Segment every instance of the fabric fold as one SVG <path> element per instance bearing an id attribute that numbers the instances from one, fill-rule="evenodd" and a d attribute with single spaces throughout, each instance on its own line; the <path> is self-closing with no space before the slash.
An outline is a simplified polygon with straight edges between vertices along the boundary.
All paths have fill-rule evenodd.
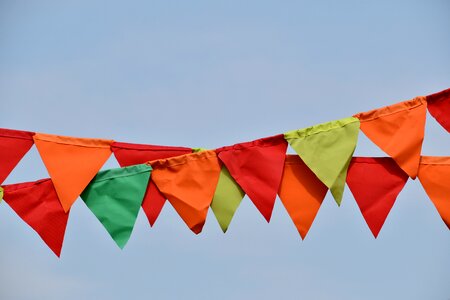
<path id="1" fill-rule="evenodd" d="M 287 132 L 284 134 L 285 138 L 303 161 L 314 173 L 330 190 L 337 204 L 341 204 L 345 183 L 346 176 L 348 167 L 357 143 L 360 123 L 358 119 L 353 117 L 347 118 L 320 124 L 306 128 Z"/>
<path id="2" fill-rule="evenodd" d="M 211 204 L 218 181 L 221 169 L 219 161 L 215 152 L 210 150 L 149 162 L 153 168 L 152 179 L 158 188 L 171 204 L 183 220 L 192 231 L 197 234 L 201 232 L 205 222 L 209 207 Z"/>
<path id="3" fill-rule="evenodd" d="M 394 204 L 397 197 L 404 187 L 409 177 L 397 164 L 391 157 L 354 157 L 350 164 L 347 176 L 347 183 L 367 224 L 376 239 L 388 215 Z"/>
<path id="4" fill-rule="evenodd" d="M 446 225 L 450 229 L 450 162 L 450 157 L 426 156 L 422 156 L 418 176 L 421 183 L 425 191 L 437 210 Z"/>
<path id="5" fill-rule="evenodd" d="M 101 168 L 111 155 L 110 145 L 114 142 L 111 140 L 80 138 L 53 135 L 40 133 L 36 133 L 33 137 L 37 148 L 52 180 L 64 210 L 67 212 L 78 197 Z"/>
<path id="6" fill-rule="evenodd" d="M 80 196 L 87 206 L 102 224 L 119 247 L 123 249 L 130 237 L 147 188 L 151 170 L 150 166 L 143 164 L 133 166 L 100 171 L 89 184 Z"/>
<path id="7" fill-rule="evenodd" d="M 6 129 L 0 128 L 0 184 L 3 183 L 8 176 L 34 144 L 33 137 L 34 133 L 32 132 L 16 130 Z"/>
<path id="8" fill-rule="evenodd" d="M 221 228 L 224 233 L 226 232 L 233 217 L 242 200 L 245 195 L 245 193 L 242 189 L 233 178 L 226 167 L 222 166 L 218 182 L 213 198 L 211 205 L 211 208 Z"/>
<path id="9" fill-rule="evenodd" d="M 168 146 L 150 145 L 115 142 L 111 145 L 111 149 L 119 164 L 122 167 L 145 163 L 150 161 L 172 157 L 190 153 L 192 152 L 192 148 Z M 153 226 L 157 219 L 166 201 L 166 199 L 157 188 L 154 182 L 150 179 L 144 199 L 142 203 L 142 207 L 151 226 Z"/>
<path id="10" fill-rule="evenodd" d="M 249 142 L 241 143 L 216 149 L 219 158 L 228 169 L 230 174 L 248 196 L 266 220 L 268 222 L 270 221 L 276 197 L 281 180 L 287 147 L 287 143 L 284 139 L 284 136 L 282 134 L 260 139 Z"/>
<path id="11" fill-rule="evenodd" d="M 301 159 L 298 155 L 286 155 L 286 157 L 283 175 L 278 194 L 289 215 L 294 223 L 302 239 L 305 239 L 308 232 L 327 193 L 328 189 Z"/>
<path id="12" fill-rule="evenodd" d="M 361 129 L 368 138 L 387 154 L 394 159 L 401 168 L 413 179 L 417 178 L 425 127 L 427 104 L 425 97 L 417 97 L 411 100 L 402 102 L 381 108 L 361 113 L 354 115 L 361 121 Z"/>
<path id="13" fill-rule="evenodd" d="M 427 105 L 429 113 L 433 116 L 440 125 L 450 133 L 450 88 L 437 93 L 426 96 Z"/>
<path id="14" fill-rule="evenodd" d="M 59 201 L 54 185 L 50 179 L 43 179 L 35 182 L 30 182 L 7 185 L 3 186 L 4 192 L 4 200 L 17 214 L 25 222 L 37 233 L 52 251 L 60 258 L 69 212 L 65 212 Z"/>

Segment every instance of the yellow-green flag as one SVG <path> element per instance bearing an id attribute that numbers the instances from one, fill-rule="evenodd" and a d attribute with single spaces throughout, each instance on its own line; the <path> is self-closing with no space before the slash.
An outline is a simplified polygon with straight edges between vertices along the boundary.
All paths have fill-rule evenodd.
<path id="1" fill-rule="evenodd" d="M 234 179 L 233 179 L 228 170 L 225 166 L 222 166 L 218 182 L 212 202 L 210 206 L 224 233 L 226 232 L 231 221 L 245 194 L 244 192 Z"/>
<path id="2" fill-rule="evenodd" d="M 357 143 L 360 124 L 359 119 L 352 117 L 347 118 L 320 124 L 306 128 L 287 132 L 284 134 L 285 138 L 291 146 L 306 164 L 316 175 L 330 190 L 338 205 L 341 204 L 348 167 Z"/>

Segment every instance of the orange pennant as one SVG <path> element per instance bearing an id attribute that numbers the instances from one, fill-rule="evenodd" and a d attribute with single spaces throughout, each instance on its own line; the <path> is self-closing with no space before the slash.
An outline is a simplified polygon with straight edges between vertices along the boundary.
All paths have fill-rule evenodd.
<path id="1" fill-rule="evenodd" d="M 111 154 L 110 146 L 113 141 L 109 140 L 78 138 L 36 133 L 33 137 L 37 148 L 44 163 L 51 177 L 57 193 L 63 207 L 66 212 L 68 211 L 77 198 L 101 168 Z"/>
<path id="2" fill-rule="evenodd" d="M 450 157 L 441 157 L 423 156 L 421 160 L 418 177 L 428 196 L 435 206 L 448 228 L 450 229 L 450 161 Z"/>
<path id="3" fill-rule="evenodd" d="M 160 191 L 164 194 L 180 216 L 193 232 L 197 234 L 201 232 L 205 222 L 208 210 L 213 198 L 220 174 L 221 167 L 215 151 L 204 151 L 150 162 L 153 169 L 151 177 Z"/>
<path id="4" fill-rule="evenodd" d="M 418 170 L 425 126 L 427 106 L 425 97 L 416 97 L 416 98 L 389 106 L 355 115 L 361 122 L 360 127 L 367 137 L 370 139 L 386 153 L 393 158 L 396 162 L 411 178 L 416 179 Z"/>
<path id="5" fill-rule="evenodd" d="M 282 202 L 289 214 L 302 238 L 305 238 L 313 222 L 327 192 L 327 188 L 317 177 L 301 159 L 298 155 L 286 155 L 285 163 L 282 180 L 280 186 L 278 194 Z"/>

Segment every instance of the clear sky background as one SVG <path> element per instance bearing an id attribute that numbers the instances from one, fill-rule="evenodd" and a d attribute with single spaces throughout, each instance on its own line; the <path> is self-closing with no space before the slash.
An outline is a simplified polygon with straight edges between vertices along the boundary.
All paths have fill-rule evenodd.
<path id="1" fill-rule="evenodd" d="M 0 127 L 83 137 L 112 138 L 116 141 L 212 148 L 258 138 L 341 118 L 450 87 L 450 1 L 124 1 L 4 1 L 0 2 Z M 72 208 L 61 259 L 57 259 L 35 233 L 4 202 L 0 204 L 0 299 L 384 299 L 450 299 L 450 233 L 418 182 L 410 180 L 399 197 L 377 239 L 373 237 L 347 187 L 340 209 L 328 194 L 306 239 L 302 241 L 281 203 L 277 200 L 271 223 L 267 224 L 246 196 L 225 236 L 211 212 L 202 233 L 197 236 L 190 232 L 171 206 L 166 204 L 154 228 L 150 228 L 144 214 L 140 212 L 132 237 L 122 252 L 80 198 Z M 428 116 L 423 152 L 427 155 L 450 155 L 450 135 Z M 49 176 L 34 147 L 6 183 L 30 181 Z M 355 155 L 384 155 L 362 133 Z M 103 168 L 117 167 L 112 157 Z"/>

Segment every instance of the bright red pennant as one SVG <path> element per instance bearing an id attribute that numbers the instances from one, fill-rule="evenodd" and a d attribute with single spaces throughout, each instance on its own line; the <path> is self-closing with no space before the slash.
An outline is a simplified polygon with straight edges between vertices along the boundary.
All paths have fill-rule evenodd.
<path id="1" fill-rule="evenodd" d="M 367 223 L 375 238 L 377 237 L 398 195 L 401 191 L 408 180 L 408 176 L 397 164 L 392 158 L 386 157 L 376 157 L 372 158 L 366 157 L 354 157 L 351 162 L 348 170 L 347 179 L 347 183 Z"/>
<path id="2" fill-rule="evenodd" d="M 7 129 L 0 129 L 0 184 L 4 182 L 7 177 L 33 145 L 33 137 L 34 133 L 32 132 L 23 131 Z"/>
<path id="3" fill-rule="evenodd" d="M 324 183 L 317 177 L 301 159 L 298 155 L 286 155 L 286 157 L 283 175 L 278 194 L 281 200 L 302 238 L 305 238 L 314 220 L 326 194 L 328 189 Z"/>
<path id="4" fill-rule="evenodd" d="M 69 212 L 66 213 L 62 207 L 51 179 L 43 179 L 38 181 L 8 185 L 3 186 L 4 190 L 4 201 L 30 226 L 34 229 L 53 252 L 59 257 L 61 253 Z"/>
<path id="5" fill-rule="evenodd" d="M 36 133 L 33 137 L 37 148 L 44 163 L 51 177 L 63 208 L 67 212 L 78 197 L 101 168 L 110 156 L 111 152 L 110 145 L 114 142 L 111 140 L 80 138 L 52 135 L 48 134 Z"/>
<path id="6" fill-rule="evenodd" d="M 428 196 L 435 206 L 446 225 L 450 230 L 450 157 L 442 157 L 422 156 L 418 177 Z"/>
<path id="7" fill-rule="evenodd" d="M 433 117 L 450 133 L 450 89 L 447 89 L 440 92 L 433 94 L 427 96 L 426 98 L 428 105 L 428 110 Z"/>
<path id="8" fill-rule="evenodd" d="M 220 148 L 216 150 L 220 159 L 226 166 L 232 176 L 252 201 L 267 221 L 269 223 L 277 194 L 280 185 L 284 164 L 287 147 L 287 143 L 283 134 L 265 138 L 249 142 L 242 143 Z"/>
<path id="9" fill-rule="evenodd" d="M 115 142 L 110 146 L 121 168 L 122 167 L 145 163 L 149 161 L 161 159 L 187 154 L 192 152 L 192 148 L 181 147 L 150 145 Z M 154 182 L 150 180 L 142 205 L 142 207 L 148 219 L 151 227 L 153 226 L 161 211 L 165 203 L 166 199 L 163 194 L 159 191 Z"/>

